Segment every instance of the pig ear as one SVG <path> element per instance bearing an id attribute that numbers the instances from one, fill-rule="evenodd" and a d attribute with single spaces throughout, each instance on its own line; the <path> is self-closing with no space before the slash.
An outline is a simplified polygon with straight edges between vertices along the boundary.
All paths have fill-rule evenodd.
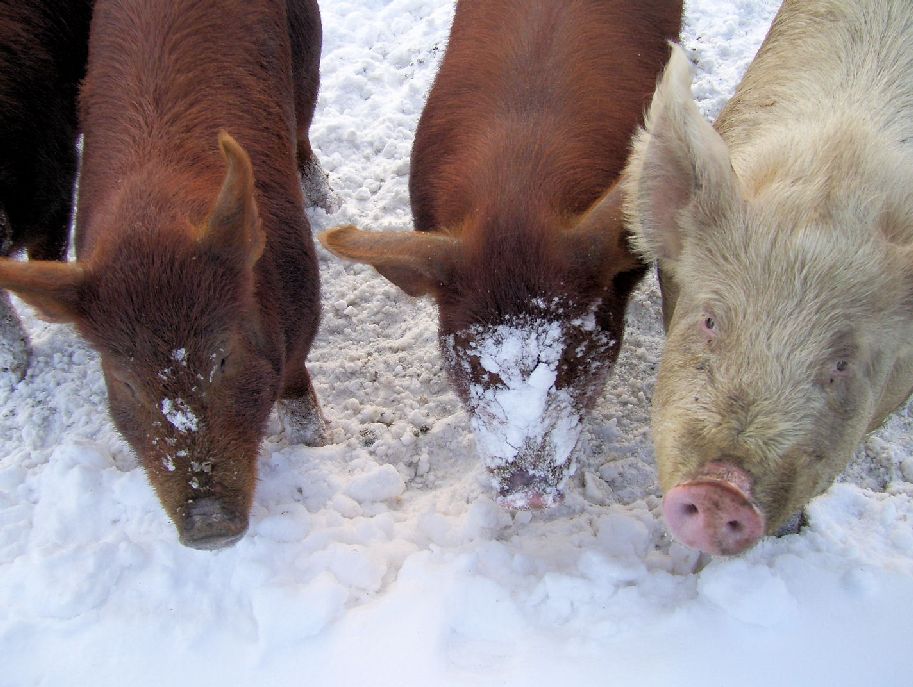
<path id="1" fill-rule="evenodd" d="M 671 56 L 655 92 L 644 126 L 634 139 L 632 152 L 624 174 L 625 210 L 633 236 L 635 246 L 646 258 L 672 263 L 679 257 L 685 236 L 692 224 L 710 224 L 739 200 L 738 181 L 732 169 L 727 145 L 700 113 L 691 94 L 691 67 L 683 49 L 672 44 Z M 688 210 L 696 213 L 688 218 Z"/>
<path id="2" fill-rule="evenodd" d="M 565 233 L 566 246 L 573 261 L 584 266 L 588 272 L 602 275 L 604 281 L 608 282 L 617 274 L 641 267 L 643 263 L 628 245 L 629 238 L 624 225 L 623 196 L 620 186 L 616 185 L 611 188 L 584 213 L 577 223 Z"/>
<path id="3" fill-rule="evenodd" d="M 458 253 L 459 243 L 457 239 L 434 232 L 406 231 L 376 232 L 364 231 L 350 225 L 337 227 L 321 233 L 318 237 L 323 246 L 339 257 L 372 265 L 379 273 L 411 296 L 436 295 L 451 283 Z"/>
<path id="4" fill-rule="evenodd" d="M 223 254 L 232 261 L 240 260 L 247 266 L 252 267 L 262 255 L 265 246 L 266 236 L 262 229 L 254 194 L 255 188 L 253 170 L 249 156 L 239 143 L 224 131 L 220 131 L 218 138 L 221 151 L 226 160 L 228 167 L 220 192 L 211 211 L 201 241 L 211 251 Z"/>
<path id="5" fill-rule="evenodd" d="M 37 310 L 42 318 L 54 322 L 73 322 L 81 315 L 80 301 L 81 288 L 85 281 L 85 269 L 78 264 L 47 261 L 35 261 L 23 262 L 7 259 L 0 259 L 0 288 L 8 289 Z"/>

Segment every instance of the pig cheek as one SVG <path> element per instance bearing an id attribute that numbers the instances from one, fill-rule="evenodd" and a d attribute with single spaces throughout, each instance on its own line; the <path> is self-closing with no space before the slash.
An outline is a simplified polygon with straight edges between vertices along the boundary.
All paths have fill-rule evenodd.
<path id="1" fill-rule="evenodd" d="M 670 341 L 661 363 L 654 392 L 652 416 L 652 430 L 660 483 L 664 493 L 698 472 L 702 464 L 710 459 L 701 439 L 712 420 L 703 410 L 711 391 L 706 360 L 701 356 L 676 354 L 675 341 Z"/>

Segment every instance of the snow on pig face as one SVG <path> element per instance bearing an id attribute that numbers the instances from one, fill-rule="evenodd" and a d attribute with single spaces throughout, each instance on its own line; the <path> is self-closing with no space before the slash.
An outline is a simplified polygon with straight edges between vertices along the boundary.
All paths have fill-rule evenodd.
<path id="1" fill-rule="evenodd" d="M 440 341 L 446 368 L 470 416 L 470 426 L 487 470 L 491 473 L 502 505 L 520 509 L 549 507 L 561 501 L 564 484 L 575 471 L 574 451 L 581 433 L 584 409 L 593 402 L 618 351 L 618 339 L 597 325 L 598 302 L 577 317 L 568 316 L 569 307 L 557 300 L 550 306 L 542 299 L 534 299 L 528 312 L 490 324 L 476 324 L 452 333 L 441 333 Z"/>
<path id="2" fill-rule="evenodd" d="M 629 250 L 621 222 L 620 193 L 614 185 L 582 215 L 552 219 L 532 214 L 519 221 L 511 215 L 474 218 L 458 231 L 368 232 L 346 225 L 321 234 L 321 243 L 342 257 L 368 263 L 411 296 L 433 295 L 438 304 L 440 343 L 444 362 L 454 388 L 468 410 L 479 453 L 494 479 L 502 505 L 517 508 L 544 508 L 559 502 L 566 482 L 575 469 L 574 451 L 581 432 L 584 411 L 594 402 L 617 358 L 623 332 L 625 307 L 629 296 L 646 268 Z"/>
<path id="3" fill-rule="evenodd" d="M 254 290 L 254 268 L 265 244 L 254 201 L 252 168 L 245 152 L 227 136 L 220 141 L 229 166 L 223 187 L 205 225 L 195 232 L 182 231 L 180 219 L 158 216 L 159 231 L 129 231 L 93 270 L 84 290 L 85 318 L 76 323 L 101 353 L 113 420 L 138 454 L 150 480 L 185 545 L 205 550 L 234 544 L 245 533 L 256 480 L 259 445 L 269 412 L 281 389 L 281 348 L 262 321 Z M 149 226 L 154 218 L 130 218 L 130 206 L 114 217 L 130 226 Z M 154 251 L 142 244 L 149 241 L 157 243 Z"/>

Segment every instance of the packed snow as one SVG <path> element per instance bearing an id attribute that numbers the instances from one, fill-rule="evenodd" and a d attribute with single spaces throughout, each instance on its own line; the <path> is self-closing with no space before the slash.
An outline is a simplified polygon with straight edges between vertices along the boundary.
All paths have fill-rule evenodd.
<path id="1" fill-rule="evenodd" d="M 594 378 L 595 367 L 601 364 L 600 351 L 607 351 L 613 342 L 608 334 L 596 330 L 595 313 L 599 303 L 594 303 L 585 316 L 571 320 L 562 316 L 567 307 L 557 299 L 553 303 L 537 297 L 528 313 L 510 318 L 497 325 L 474 324 L 467 330 L 443 338 L 443 355 L 448 358 L 447 367 L 459 369 L 468 381 L 469 425 L 473 432 L 477 452 L 492 475 L 492 486 L 500 495 L 497 502 L 503 506 L 522 509 L 555 506 L 561 501 L 566 482 L 577 471 L 573 454 L 582 431 L 580 401 L 574 397 L 574 387 L 560 388 L 556 384 L 562 359 L 573 360 L 583 385 Z M 584 359 L 585 345 L 569 350 L 568 335 L 582 329 L 594 340 L 593 356 Z M 515 485 L 513 478 L 519 474 L 531 484 Z"/>
<path id="2" fill-rule="evenodd" d="M 212 553 L 183 548 L 130 449 L 112 426 L 97 355 L 69 327 L 44 323 L 17 300 L 34 352 L 26 379 L 0 385 L 0 686 L 284 685 L 339 686 L 714 685 L 910 685 L 913 679 L 913 420 L 909 404 L 864 442 L 840 483 L 809 505 L 807 526 L 795 535 L 768 539 L 737 559 L 708 559 L 670 540 L 663 526 L 649 430 L 649 405 L 662 343 L 656 282 L 649 279 L 632 299 L 621 357 L 598 404 L 583 425 L 565 501 L 547 512 L 511 512 L 498 506 L 468 421 L 442 370 L 433 304 L 409 298 L 365 266 L 342 263 L 320 250 L 324 321 L 308 365 L 328 423 L 329 444 L 315 449 L 291 443 L 276 413 L 271 417 L 248 534 L 234 547 Z M 344 222 L 378 230 L 411 227 L 407 188 L 410 148 L 416 122 L 444 47 L 453 11 L 450 0 L 322 0 L 324 34 L 321 93 L 311 140 L 331 183 L 334 213 L 308 212 L 315 232 Z M 695 93 L 707 118 L 715 117 L 754 54 L 776 9 L 776 0 L 690 0 L 682 42 L 696 63 Z M 172 399 L 172 422 L 193 424 L 178 399 Z"/>

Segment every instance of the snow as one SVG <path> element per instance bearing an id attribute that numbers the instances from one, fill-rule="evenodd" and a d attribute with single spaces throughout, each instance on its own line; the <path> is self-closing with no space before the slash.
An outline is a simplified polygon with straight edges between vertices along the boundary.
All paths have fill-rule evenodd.
<path id="1" fill-rule="evenodd" d="M 449 338 L 448 356 L 475 358 L 483 369 L 501 380 L 497 385 L 472 382 L 469 386 L 470 426 L 474 433 L 477 449 L 487 467 L 493 471 L 523 469 L 531 475 L 545 477 L 548 490 L 537 495 L 548 505 L 555 505 L 566 480 L 576 468 L 570 458 L 580 433 L 580 418 L 567 391 L 555 388 L 559 363 L 565 347 L 561 321 L 524 318 L 520 321 L 491 327 L 474 326 L 471 332 L 467 349 L 459 354 L 453 350 L 453 337 Z M 512 507 L 528 507 L 528 494 L 521 492 L 507 496 Z M 554 484 L 550 484 L 549 474 L 556 471 L 562 477 Z M 462 360 L 468 377 L 470 373 L 469 360 Z M 501 481 L 493 479 L 493 489 L 498 489 Z"/>
<path id="2" fill-rule="evenodd" d="M 160 402 L 160 408 L 166 419 L 180 432 L 185 433 L 198 431 L 198 422 L 197 418 L 190 407 L 182 398 L 170 399 L 165 398 Z"/>
<path id="3" fill-rule="evenodd" d="M 656 283 L 651 280 L 633 296 L 621 356 L 599 402 L 582 426 L 565 500 L 551 511 L 511 513 L 498 506 L 467 419 L 442 370 L 432 303 L 409 299 L 367 267 L 343 263 L 320 251 L 324 322 L 308 364 L 329 425 L 330 444 L 319 449 L 290 444 L 275 414 L 268 425 L 249 532 L 235 547 L 210 553 L 183 548 L 130 450 L 107 418 L 105 389 L 97 357 L 70 327 L 44 323 L 17 300 L 32 342 L 33 358 L 25 381 L 0 380 L 0 684 L 4 687 L 131 684 L 374 686 L 587 684 L 644 686 L 909 685 L 913 679 L 913 483 L 913 418 L 908 404 L 862 445 L 843 480 L 809 506 L 809 525 L 797 535 L 768 539 L 736 559 L 707 559 L 671 541 L 664 530 L 649 431 L 649 404 L 662 342 Z M 413 130 L 445 43 L 453 6 L 446 0 L 323 0 L 324 45 L 321 96 L 312 139 L 340 207 L 334 214 L 310 212 L 314 231 L 349 222 L 379 230 L 411 226 L 406 183 Z M 693 0 L 688 3 L 684 45 L 699 62 L 695 91 L 706 116 L 717 114 L 760 42 L 778 4 L 773 0 Z"/>

